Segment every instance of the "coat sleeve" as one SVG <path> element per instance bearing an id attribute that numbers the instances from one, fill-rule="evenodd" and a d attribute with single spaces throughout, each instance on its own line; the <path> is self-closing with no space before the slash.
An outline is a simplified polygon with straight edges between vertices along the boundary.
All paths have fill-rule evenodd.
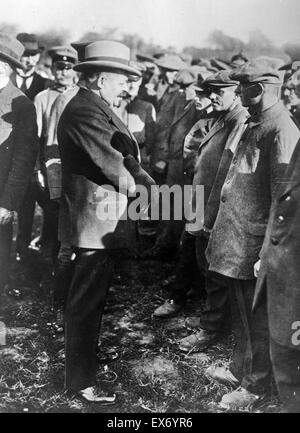
<path id="1" fill-rule="evenodd" d="M 0 198 L 0 207 L 2 207 L 12 211 L 17 210 L 21 206 L 28 183 L 32 175 L 38 152 L 38 142 L 36 116 L 36 112 L 34 106 L 31 101 L 24 97 L 22 103 L 19 102 L 20 105 L 16 123 L 14 126 L 14 149 L 11 167 L 10 168 L 9 175 L 2 194 Z"/>
<path id="2" fill-rule="evenodd" d="M 45 95 L 44 94 L 45 91 L 43 91 L 36 96 L 34 100 L 34 104 L 36 109 L 36 114 L 38 130 L 38 136 L 41 137 L 43 128 L 43 103 Z"/>
<path id="3" fill-rule="evenodd" d="M 294 150 L 300 135 L 298 129 L 292 123 L 290 128 L 283 128 L 275 135 L 273 144 L 270 149 L 270 190 L 273 198 L 275 197 L 278 186 L 283 182 L 285 178 L 284 176 Z"/>
<path id="4" fill-rule="evenodd" d="M 124 165 L 124 158 L 122 154 L 113 147 L 114 140 L 122 139 L 122 134 L 114 131 L 109 123 L 109 119 L 101 110 L 97 110 L 91 105 L 84 105 L 81 110 L 76 109 L 68 111 L 64 116 L 66 121 L 63 126 L 67 135 L 71 138 L 72 142 L 87 154 L 93 162 L 105 176 L 109 180 L 122 191 L 133 191 L 135 187 L 134 179 Z M 59 128 L 63 127 L 60 121 Z M 59 129 L 58 130 L 58 140 L 59 138 Z"/>

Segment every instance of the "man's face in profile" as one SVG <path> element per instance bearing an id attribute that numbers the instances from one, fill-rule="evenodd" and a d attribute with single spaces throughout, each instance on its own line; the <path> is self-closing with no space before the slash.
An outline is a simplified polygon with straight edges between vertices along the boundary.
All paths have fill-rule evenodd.
<path id="1" fill-rule="evenodd" d="M 98 80 L 98 86 L 101 97 L 107 102 L 110 107 L 118 107 L 123 99 L 124 93 L 128 91 L 128 77 L 124 74 L 120 73 L 106 72 L 100 74 Z"/>

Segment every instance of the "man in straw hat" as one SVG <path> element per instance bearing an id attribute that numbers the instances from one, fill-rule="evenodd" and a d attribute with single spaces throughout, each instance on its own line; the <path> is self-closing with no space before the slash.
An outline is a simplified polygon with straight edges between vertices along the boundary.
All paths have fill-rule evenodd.
<path id="1" fill-rule="evenodd" d="M 130 51 L 124 44 L 111 41 L 98 41 L 88 45 L 85 50 L 85 60 L 73 68 L 80 72 L 94 72 L 97 78 L 85 88 L 81 88 L 62 113 L 58 127 L 58 142 L 60 147 L 62 162 L 62 193 L 59 234 L 61 242 L 72 245 L 76 254 L 73 273 L 68 292 L 65 311 L 65 337 L 66 345 L 65 386 L 86 401 L 101 404 L 114 404 L 115 396 L 108 396 L 96 388 L 97 350 L 99 329 L 109 287 L 112 279 L 115 253 L 126 248 L 131 248 L 135 242 L 136 224 L 129 218 L 121 218 L 127 207 L 127 192 L 134 193 L 137 182 L 148 186 L 154 184 L 153 180 L 142 170 L 138 162 L 139 156 L 137 143 L 127 128 L 113 111 L 113 107 L 119 105 L 123 94 L 127 87 L 128 76 L 133 75 L 140 76 L 139 72 L 131 66 L 129 61 Z M 104 215 L 105 208 L 115 204 L 118 208 L 119 215 Z"/>
<path id="2" fill-rule="evenodd" d="M 20 58 L 24 50 L 23 46 L 19 41 L 4 33 L 0 33 L 0 91 L 1 95 L 0 102 L 0 174 L 0 293 L 8 282 L 10 249 L 12 240 L 12 228 L 13 212 L 17 210 L 22 203 L 26 189 L 33 171 L 38 149 L 37 140 L 37 134 L 36 113 L 33 103 L 18 89 L 11 83 L 10 77 L 16 67 L 21 68 Z"/>

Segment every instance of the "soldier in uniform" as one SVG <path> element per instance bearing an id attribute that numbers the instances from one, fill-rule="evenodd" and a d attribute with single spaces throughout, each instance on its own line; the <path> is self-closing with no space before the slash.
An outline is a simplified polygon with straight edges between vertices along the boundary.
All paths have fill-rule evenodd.
<path id="1" fill-rule="evenodd" d="M 34 102 L 37 114 L 38 133 L 40 140 L 40 146 L 39 157 L 37 163 L 37 167 L 39 178 L 39 182 L 38 186 L 39 191 L 38 196 L 38 201 L 43 210 L 43 224 L 40 242 L 45 258 L 55 259 L 58 245 L 57 241 L 58 207 L 56 202 L 50 200 L 47 176 L 47 167 L 49 164 L 49 160 L 45 161 L 45 153 L 47 133 L 49 125 L 51 109 L 58 96 L 75 87 L 77 82 L 77 75 L 73 68 L 78 58 L 76 50 L 71 47 L 65 46 L 58 46 L 50 49 L 49 54 L 52 58 L 55 81 L 52 87 L 45 90 L 36 96 Z"/>

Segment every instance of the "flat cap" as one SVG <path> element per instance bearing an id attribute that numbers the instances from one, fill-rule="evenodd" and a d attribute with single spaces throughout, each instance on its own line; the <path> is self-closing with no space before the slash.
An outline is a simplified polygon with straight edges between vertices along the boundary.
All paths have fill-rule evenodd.
<path id="1" fill-rule="evenodd" d="M 239 81 L 241 83 L 256 83 L 277 84 L 282 84 L 283 77 L 281 72 L 272 68 L 263 62 L 254 62 L 252 63 L 248 63 L 244 65 L 240 68 L 236 70 L 232 71 L 230 75 L 231 79 Z"/>
<path id="2" fill-rule="evenodd" d="M 179 56 L 174 54 L 169 54 L 171 55 L 166 55 L 157 60 L 156 64 L 160 67 L 171 71 L 178 71 L 182 69 L 186 69 L 188 65 L 184 62 L 182 60 Z"/>
<path id="3" fill-rule="evenodd" d="M 230 69 L 229 65 L 227 64 L 223 61 L 219 59 L 213 58 L 210 60 L 211 65 L 221 71 L 222 70 L 226 70 Z"/>
<path id="4" fill-rule="evenodd" d="M 192 68 L 188 68 L 180 70 L 176 75 L 174 81 L 178 84 L 184 86 L 188 86 L 192 84 L 197 82 L 198 78 L 198 74 Z"/>
<path id="5" fill-rule="evenodd" d="M 137 52 L 136 57 L 137 61 L 144 62 L 154 63 L 155 61 L 154 57 L 149 56 L 144 54 L 138 53 Z"/>
<path id="6" fill-rule="evenodd" d="M 227 70 L 223 70 L 211 75 L 204 80 L 203 85 L 206 87 L 220 87 L 218 88 L 225 87 L 239 86 L 239 81 L 235 79 L 231 78 L 231 71 Z"/>

